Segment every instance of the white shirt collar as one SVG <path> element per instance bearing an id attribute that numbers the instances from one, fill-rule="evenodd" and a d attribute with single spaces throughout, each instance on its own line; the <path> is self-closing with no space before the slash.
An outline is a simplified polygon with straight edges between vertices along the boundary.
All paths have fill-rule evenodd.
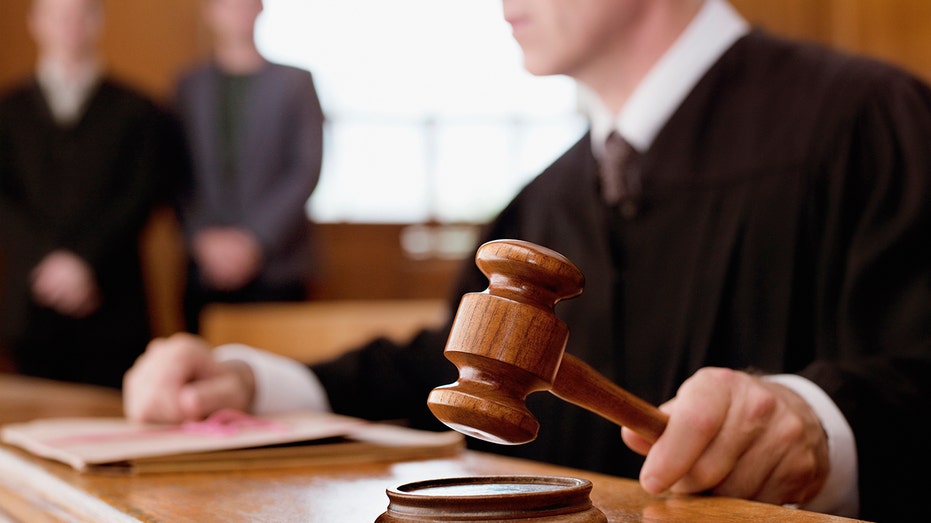
<path id="1" fill-rule="evenodd" d="M 92 94 L 102 76 L 102 67 L 98 61 L 88 61 L 85 66 L 75 70 L 67 71 L 58 63 L 44 59 L 38 64 L 37 71 L 38 82 L 55 120 L 60 124 L 72 124 L 80 118 L 86 103 Z"/>
<path id="2" fill-rule="evenodd" d="M 618 116 L 613 115 L 591 91 L 582 91 L 589 99 L 591 126 L 591 135 L 596 156 L 600 156 L 607 134 L 616 129 L 635 149 L 641 152 L 648 150 L 656 136 L 672 115 L 699 81 L 713 65 L 735 42 L 749 31 L 749 24 L 724 0 L 707 0 L 684 31 L 638 85 Z"/>

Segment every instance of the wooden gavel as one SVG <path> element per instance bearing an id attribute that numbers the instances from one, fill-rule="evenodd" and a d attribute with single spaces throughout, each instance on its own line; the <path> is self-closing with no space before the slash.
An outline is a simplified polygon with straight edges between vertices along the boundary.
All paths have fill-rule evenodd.
<path id="1" fill-rule="evenodd" d="M 539 423 L 525 405 L 526 396 L 535 391 L 548 390 L 562 399 L 591 411 L 619 425 L 628 427 L 653 443 L 664 431 L 668 416 L 649 403 L 616 385 L 583 361 L 565 352 L 569 329 L 554 313 L 555 303 L 581 294 L 585 277 L 575 265 L 559 253 L 532 243 L 518 240 L 497 240 L 481 245 L 476 256 L 476 263 L 489 280 L 489 287 L 482 293 L 469 293 L 463 296 L 446 345 L 445 356 L 459 368 L 459 379 L 454 383 L 436 388 L 428 395 L 428 407 L 438 419 L 455 430 L 487 441 L 504 444 L 523 444 L 536 439 Z"/>

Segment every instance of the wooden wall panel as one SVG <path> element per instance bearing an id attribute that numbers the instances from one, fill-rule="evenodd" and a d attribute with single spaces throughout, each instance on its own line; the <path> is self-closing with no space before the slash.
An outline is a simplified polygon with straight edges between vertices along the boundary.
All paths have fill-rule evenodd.
<path id="1" fill-rule="evenodd" d="M 733 5 L 751 22 L 779 34 L 818 42 L 851 52 L 872 56 L 897 64 L 931 82 L 931 2 L 923 0 L 732 0 Z"/>
<path id="2" fill-rule="evenodd" d="M 832 7 L 829 1 L 819 0 L 731 0 L 734 7 L 752 24 L 782 35 L 789 37 L 815 41 L 827 44 L 831 43 L 831 36 L 828 30 L 831 26 Z"/>
<path id="3" fill-rule="evenodd" d="M 133 81 L 154 94 L 160 96 L 170 93 L 177 75 L 181 69 L 189 65 L 206 51 L 208 42 L 199 22 L 199 0 L 109 0 L 107 4 L 108 14 L 106 31 L 103 42 L 104 53 L 112 63 L 114 72 Z"/>
<path id="4" fill-rule="evenodd" d="M 859 0 L 854 11 L 856 15 L 848 27 L 835 29 L 835 41 L 842 47 L 897 63 L 915 72 L 928 81 L 931 81 L 931 3 L 926 0 Z M 835 12 L 842 12 L 848 3 L 841 0 L 834 0 Z"/>
<path id="5" fill-rule="evenodd" d="M 321 283 L 313 290 L 316 298 L 323 299 L 440 299 L 450 296 L 453 282 L 461 267 L 462 260 L 433 257 L 414 259 L 405 252 L 401 244 L 401 236 L 408 224 L 379 224 L 321 223 L 313 226 L 321 250 L 320 263 Z"/>
<path id="6" fill-rule="evenodd" d="M 31 72 L 34 66 L 35 54 L 33 45 L 27 33 L 26 26 L 26 14 L 30 0 L 0 0 L 0 86 L 4 85 Z"/>

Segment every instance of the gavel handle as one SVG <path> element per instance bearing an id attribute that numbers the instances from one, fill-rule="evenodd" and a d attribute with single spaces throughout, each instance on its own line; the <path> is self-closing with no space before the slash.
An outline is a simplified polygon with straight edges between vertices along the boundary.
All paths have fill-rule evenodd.
<path id="1" fill-rule="evenodd" d="M 651 442 L 655 442 L 664 431 L 668 420 L 668 415 L 659 410 L 654 406 L 613 383 L 586 363 L 566 352 L 563 357 L 550 391 L 558 397 L 591 411 L 619 425 L 630 428 Z"/>

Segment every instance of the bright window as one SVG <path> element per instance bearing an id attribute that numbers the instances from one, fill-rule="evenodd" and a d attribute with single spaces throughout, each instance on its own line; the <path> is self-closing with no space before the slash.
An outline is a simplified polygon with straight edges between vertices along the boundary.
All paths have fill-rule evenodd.
<path id="1" fill-rule="evenodd" d="M 323 172 L 320 185 L 309 202 L 309 213 L 315 221 L 401 222 L 483 222 L 493 217 L 522 186 L 584 133 L 575 83 L 564 77 L 535 78 L 523 70 L 519 50 L 501 16 L 500 0 L 265 0 L 265 11 L 257 26 L 259 48 L 271 60 L 311 69 L 327 119 Z"/>

